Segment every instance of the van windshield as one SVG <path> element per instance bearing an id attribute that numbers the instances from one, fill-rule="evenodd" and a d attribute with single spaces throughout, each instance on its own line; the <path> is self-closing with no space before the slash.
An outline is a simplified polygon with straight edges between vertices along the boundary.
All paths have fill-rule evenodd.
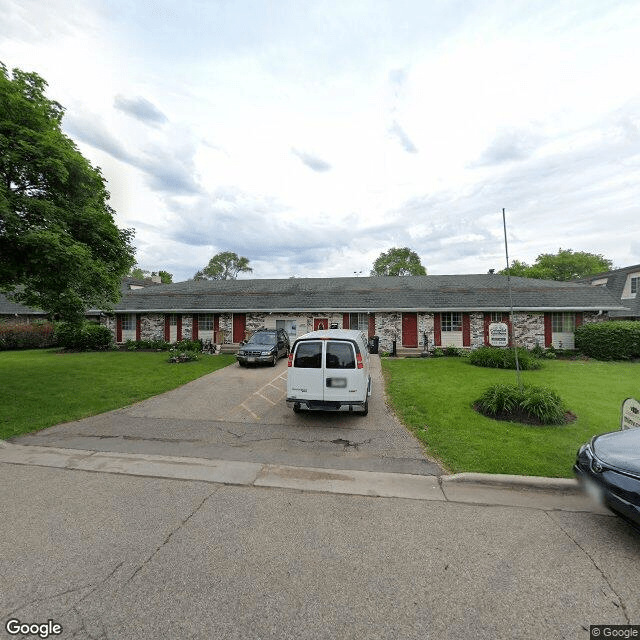
<path id="1" fill-rule="evenodd" d="M 295 356 L 294 367 L 299 368 L 321 368 L 322 364 L 322 342 L 302 342 L 297 347 Z"/>
<path id="2" fill-rule="evenodd" d="M 327 343 L 326 356 L 326 369 L 355 369 L 356 366 L 354 352 L 352 345 L 345 342 L 334 342 L 332 341 Z"/>

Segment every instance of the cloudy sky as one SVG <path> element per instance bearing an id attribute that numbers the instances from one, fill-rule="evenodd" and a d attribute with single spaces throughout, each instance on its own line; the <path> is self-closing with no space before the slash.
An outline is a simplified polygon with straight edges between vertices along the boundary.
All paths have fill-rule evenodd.
<path id="1" fill-rule="evenodd" d="M 604 254 L 619 267 L 640 263 L 640 2 L 636 0 L 306 0 L 0 0 L 0 58 L 8 67 L 37 72 L 49 82 L 49 95 L 67 108 L 63 128 L 89 160 L 104 171 L 119 227 L 135 228 L 138 265 L 147 270 L 170 270 L 175 281 L 189 278 L 217 252 L 229 250 L 249 258 L 257 278 L 368 275 L 376 256 L 394 246 L 410 246 L 431 274 L 480 273 L 505 267 L 501 208 L 506 207 L 510 257 L 532 262 L 539 253 L 566 248 Z"/>

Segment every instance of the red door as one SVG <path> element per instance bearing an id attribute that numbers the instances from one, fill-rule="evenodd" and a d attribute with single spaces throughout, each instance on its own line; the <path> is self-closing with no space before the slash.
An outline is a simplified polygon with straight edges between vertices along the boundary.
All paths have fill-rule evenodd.
<path id="1" fill-rule="evenodd" d="M 242 342 L 245 338 L 246 320 L 246 314 L 233 314 L 233 343 L 238 343 Z"/>
<path id="2" fill-rule="evenodd" d="M 418 348 L 417 322 L 417 313 L 402 313 L 402 346 L 409 348 Z"/>
<path id="3" fill-rule="evenodd" d="M 329 328 L 328 319 L 326 318 L 314 318 L 314 331 L 321 330 L 325 330 Z"/>

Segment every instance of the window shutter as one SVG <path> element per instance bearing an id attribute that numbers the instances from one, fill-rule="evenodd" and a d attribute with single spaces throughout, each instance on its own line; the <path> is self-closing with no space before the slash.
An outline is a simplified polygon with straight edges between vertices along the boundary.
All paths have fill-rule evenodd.
<path id="1" fill-rule="evenodd" d="M 463 313 L 462 318 L 462 322 L 463 346 L 467 347 L 471 346 L 470 323 L 470 317 L 469 313 Z"/>
<path id="2" fill-rule="evenodd" d="M 164 337 L 165 341 L 169 342 L 170 340 L 170 316 L 169 314 L 165 314 L 164 323 Z"/>
<path id="3" fill-rule="evenodd" d="M 552 322 L 550 313 L 545 313 L 544 318 L 544 327 L 545 343 L 545 347 L 550 347 L 552 344 Z"/>
<path id="4" fill-rule="evenodd" d="M 577 327 L 582 325 L 583 323 L 583 313 L 581 312 L 579 312 L 575 314 L 575 326 Z"/>
<path id="5" fill-rule="evenodd" d="M 491 323 L 491 314 L 489 313 L 485 313 L 484 316 L 484 345 L 487 346 L 489 345 L 489 326 Z"/>
<path id="6" fill-rule="evenodd" d="M 434 346 L 441 346 L 441 313 L 434 313 Z"/>
<path id="7" fill-rule="evenodd" d="M 368 337 L 372 338 L 375 334 L 375 313 L 371 313 L 369 316 L 368 325 Z"/>
<path id="8" fill-rule="evenodd" d="M 192 340 L 197 340 L 198 338 L 198 314 L 193 314 L 192 325 Z"/>
<path id="9" fill-rule="evenodd" d="M 136 314 L 136 339 L 137 341 L 141 340 L 141 318 L 140 314 Z"/>
<path id="10" fill-rule="evenodd" d="M 181 341 L 182 339 L 182 315 L 179 314 L 177 317 L 177 341 Z"/>
<path id="11" fill-rule="evenodd" d="M 120 343 L 121 341 L 122 343 L 122 316 L 118 315 L 117 317 L 116 315 L 116 342 Z"/>
<path id="12" fill-rule="evenodd" d="M 350 327 L 350 317 L 348 313 L 343 313 L 343 329 L 349 329 Z"/>

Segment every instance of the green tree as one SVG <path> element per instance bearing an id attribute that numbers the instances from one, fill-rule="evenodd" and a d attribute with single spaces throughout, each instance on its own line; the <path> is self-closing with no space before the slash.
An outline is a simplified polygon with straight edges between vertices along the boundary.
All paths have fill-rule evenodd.
<path id="1" fill-rule="evenodd" d="M 130 271 L 128 275 L 134 278 L 143 280 L 155 276 L 159 276 L 162 283 L 173 283 L 173 274 L 172 274 L 165 270 L 156 271 L 150 272 L 149 270 L 145 270 L 141 269 L 138 265 L 134 265 L 134 267 Z"/>
<path id="2" fill-rule="evenodd" d="M 213 256 L 207 265 L 203 269 L 198 271 L 194 276 L 193 280 L 213 280 L 236 279 L 240 272 L 252 272 L 253 270 L 249 265 L 249 260 L 245 257 L 239 257 L 235 252 L 222 252 Z"/>
<path id="3" fill-rule="evenodd" d="M 161 279 L 161 282 L 166 284 L 174 282 L 173 281 L 173 274 L 172 274 L 165 270 L 160 270 L 158 273 Z"/>
<path id="4" fill-rule="evenodd" d="M 570 249 L 563 250 L 561 247 L 556 254 L 547 253 L 538 255 L 534 264 L 530 265 L 515 259 L 510 269 L 510 275 L 515 276 L 562 281 L 567 281 L 582 278 L 612 269 L 612 261 L 599 254 L 594 254 L 586 252 L 575 252 Z M 508 270 L 504 269 L 498 273 L 505 275 Z"/>
<path id="5" fill-rule="evenodd" d="M 41 309 L 53 317 L 77 322 L 88 307 L 107 309 L 119 300 L 121 279 L 134 264 L 133 230 L 120 230 L 115 223 L 104 178 L 81 154 L 75 145 L 61 130 L 63 106 L 45 96 L 46 82 L 36 74 L 14 69 L 10 76 L 5 65 L 0 65 L 0 289 L 18 302 Z"/>
<path id="6" fill-rule="evenodd" d="M 399 248 L 394 247 L 386 252 L 381 253 L 374 263 L 370 276 L 394 276 L 417 275 L 426 275 L 427 271 L 421 263 L 419 256 L 407 247 Z"/>

